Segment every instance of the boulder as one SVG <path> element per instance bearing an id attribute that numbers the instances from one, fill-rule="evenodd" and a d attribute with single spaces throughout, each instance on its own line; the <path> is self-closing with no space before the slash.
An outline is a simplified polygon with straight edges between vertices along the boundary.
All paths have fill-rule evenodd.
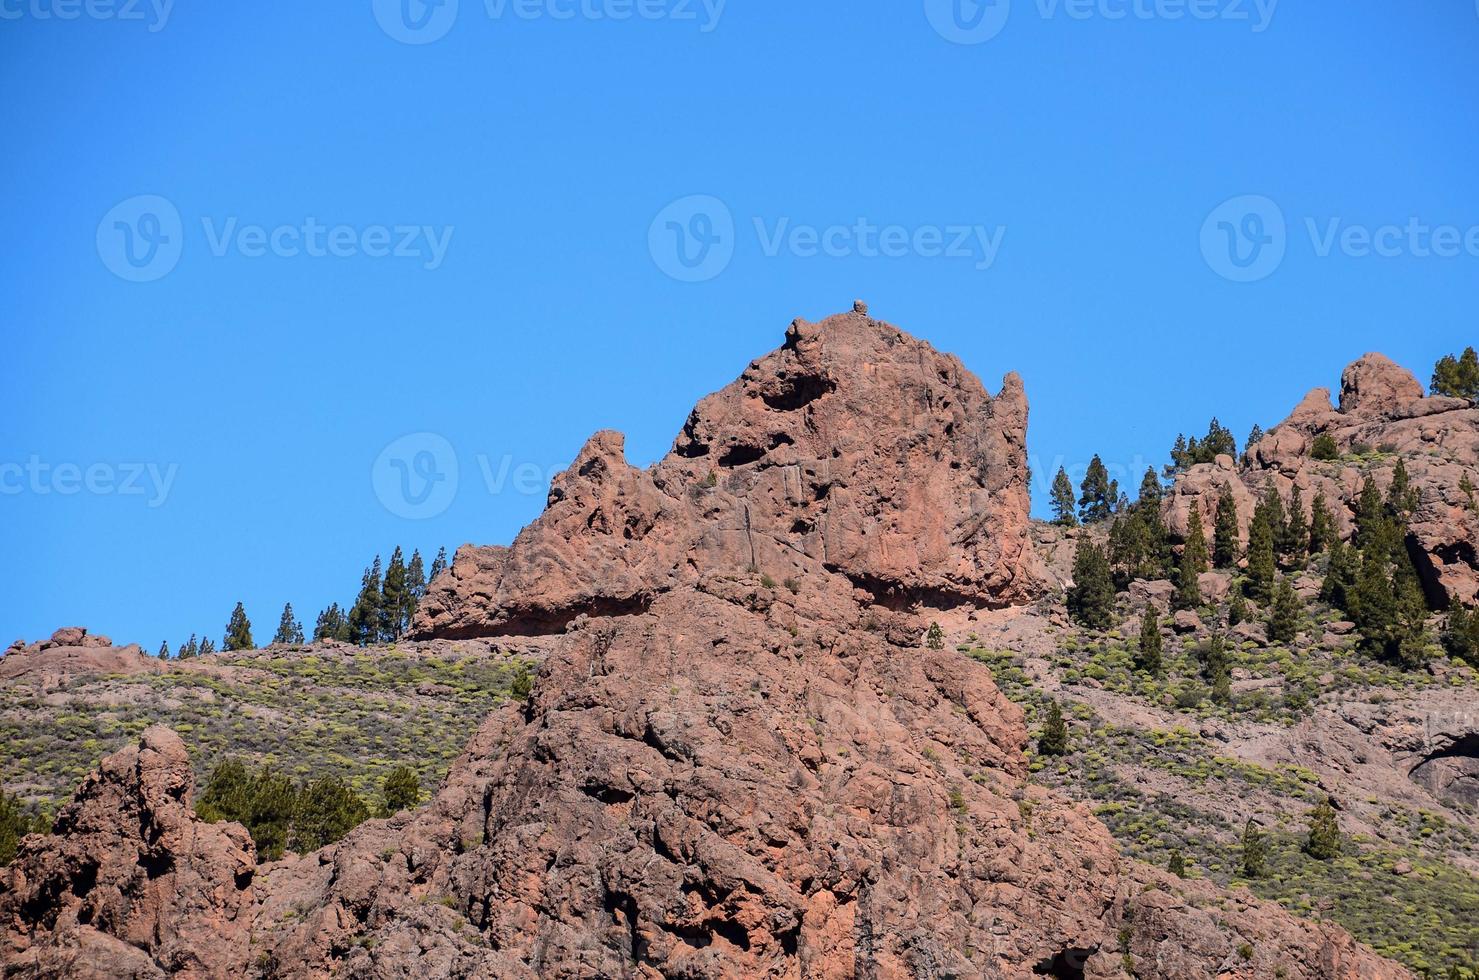
<path id="1" fill-rule="evenodd" d="M 1340 412 L 1370 416 L 1393 412 L 1410 402 L 1422 399 L 1424 395 L 1423 386 L 1412 373 L 1379 353 L 1368 353 L 1349 365 L 1341 375 Z"/>

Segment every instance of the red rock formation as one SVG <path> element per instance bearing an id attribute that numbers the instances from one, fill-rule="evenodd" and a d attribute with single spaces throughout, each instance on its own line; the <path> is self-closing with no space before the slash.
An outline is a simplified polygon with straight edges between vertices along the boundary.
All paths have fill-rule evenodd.
<path id="1" fill-rule="evenodd" d="M 817 323 L 793 322 L 784 346 L 750 365 L 736 382 L 698 403 L 667 457 L 645 472 L 626 464 L 619 433 L 597 433 L 552 485 L 547 511 L 507 548 L 461 548 L 449 573 L 434 582 L 416 622 L 420 635 L 452 637 L 557 630 L 580 612 L 629 612 L 641 609 L 657 595 L 711 572 L 761 571 L 777 579 L 838 571 L 887 604 L 1003 604 L 1031 599 L 1042 591 L 1042 574 L 1029 541 L 1029 497 L 1025 442 L 1028 406 L 1020 378 L 1010 374 L 994 399 L 957 359 L 868 316 L 861 308 Z"/>
<path id="2" fill-rule="evenodd" d="M 1228 458 L 1192 467 L 1178 477 L 1164 504 L 1168 528 L 1184 535 L 1191 507 L 1199 507 L 1206 527 L 1210 526 L 1220 493 L 1230 490 L 1237 501 L 1244 543 L 1255 503 L 1266 487 L 1273 486 L 1286 502 L 1298 486 L 1307 513 L 1317 492 L 1324 494 L 1345 537 L 1353 533 L 1356 505 L 1366 475 L 1372 476 L 1385 493 L 1400 457 L 1420 498 L 1410 526 L 1412 544 L 1431 595 L 1472 603 L 1479 599 L 1479 498 L 1462 488 L 1465 480 L 1479 487 L 1479 408 L 1462 399 L 1425 396 L 1415 376 L 1379 354 L 1367 354 L 1346 368 L 1342 376 L 1340 409 L 1331 407 L 1329 390 L 1320 387 L 1307 394 L 1291 415 L 1251 449 L 1240 466 Z M 1332 437 L 1343 459 L 1323 461 L 1311 457 L 1314 440 L 1324 433 Z"/>
<path id="3" fill-rule="evenodd" d="M 1276 907 L 1125 861 L 1094 816 L 1027 781 L 1025 720 L 981 665 L 950 650 L 928 650 L 911 603 L 1003 603 L 1033 595 L 1040 580 L 1026 540 L 1025 399 L 1015 378 L 992 400 L 956 361 L 858 313 L 793 327 L 786 344 L 697 408 L 667 458 L 645 473 L 622 461 L 620 436 L 598 434 L 553 486 L 548 511 L 507 549 L 466 549 L 438 584 L 420 628 L 438 634 L 558 630 L 528 700 L 494 711 L 427 808 L 363 825 L 338 845 L 266 868 L 246 887 L 239 828 L 201 826 L 188 812 L 188 781 L 166 736 L 151 731 L 139 751 L 111 757 L 64 817 L 59 839 L 28 838 L 0 893 L 0 932 L 25 976 L 41 976 L 69 950 L 101 948 L 138 976 L 173 968 L 266 976 L 833 978 L 1070 976 L 1175 980 L 1193 977 L 1379 980 L 1409 976 L 1332 926 L 1297 920 Z M 107 873 L 75 895 L 79 860 L 98 854 Z M 188 959 L 180 940 L 205 924 L 218 931 Z"/>
<path id="4" fill-rule="evenodd" d="M 239 824 L 203 824 L 190 807 L 193 776 L 183 743 L 175 733 L 158 726 L 145 730 L 138 744 L 107 757 L 79 788 L 75 800 L 58 815 L 52 835 L 27 837 L 14 863 L 0 875 L 0 955 L 7 976 L 65 977 L 138 977 L 171 974 L 184 977 L 218 977 L 241 973 L 247 964 L 255 854 L 251 839 Z"/>
<path id="5" fill-rule="evenodd" d="M 62 687 L 73 677 L 101 673 L 131 674 L 138 673 L 158 673 L 166 668 L 157 658 L 149 657 L 136 645 L 113 647 L 110 639 L 102 635 L 87 635 L 87 629 L 79 627 L 65 627 L 55 631 L 50 639 L 28 645 L 18 640 L 0 659 L 0 680 L 10 681 L 21 679 L 46 690 Z"/>

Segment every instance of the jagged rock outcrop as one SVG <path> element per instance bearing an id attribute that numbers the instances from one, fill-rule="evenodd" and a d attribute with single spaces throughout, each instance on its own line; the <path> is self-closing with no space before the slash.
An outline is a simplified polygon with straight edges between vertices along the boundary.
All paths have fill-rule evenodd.
<path id="1" fill-rule="evenodd" d="M 78 789 L 75 800 L 58 814 L 52 835 L 26 837 L 14 862 L 0 873 L 0 958 L 6 976 L 59 977 L 216 977 L 241 974 L 247 965 L 250 924 L 254 907 L 251 887 L 256 868 L 254 844 L 240 824 L 204 824 L 191 809 L 193 776 L 184 745 L 175 733 L 158 726 L 145 730 L 137 745 L 108 756 Z"/>
<path id="2" fill-rule="evenodd" d="M 1379 980 L 1409 976 L 1332 925 L 1298 920 L 1274 906 L 1124 860 L 1093 814 L 1028 781 L 1025 720 L 982 665 L 949 649 L 929 650 L 914 603 L 998 605 L 1032 596 L 1042 586 L 1026 520 L 1025 397 L 1014 377 L 993 400 L 958 363 L 858 311 L 817 325 L 795 323 L 784 346 L 696 408 L 668 457 L 648 472 L 624 463 L 619 435 L 597 434 L 552 488 L 548 510 L 507 549 L 464 549 L 430 596 L 419 628 L 440 635 L 530 631 L 552 636 L 530 696 L 492 713 L 429 806 L 363 825 L 338 844 L 252 872 L 239 828 L 198 823 L 169 737 L 152 730 L 136 752 L 112 756 L 64 816 L 57 841 L 29 837 L 0 894 L 0 941 L 22 954 L 18 975 L 39 976 L 68 949 L 131 942 L 131 970 L 194 969 L 251 976 L 743 978 L 944 977 L 1182 980 L 1189 977 Z M 81 854 L 97 854 L 115 887 L 101 903 L 69 892 Z M 185 961 L 179 939 L 203 923 L 217 928 L 214 946 Z"/>
<path id="3" fill-rule="evenodd" d="M 451 637 L 558 630 L 579 612 L 638 612 L 658 594 L 711 573 L 756 569 L 778 580 L 829 571 L 843 574 L 882 602 L 997 605 L 1033 599 L 1044 586 L 1030 540 L 1026 431 L 1028 404 L 1020 378 L 1009 374 L 994 399 L 957 359 L 870 317 L 862 306 L 817 324 L 795 321 L 782 347 L 750 365 L 737 381 L 698 403 L 667 456 L 648 471 L 626 463 L 619 433 L 597 433 L 552 484 L 547 511 L 506 547 L 462 547 L 447 575 L 437 578 L 417 617 L 418 634 Z"/>
<path id="4" fill-rule="evenodd" d="M 1324 493 L 1344 537 L 1353 533 L 1357 500 L 1367 474 L 1385 491 L 1400 457 L 1420 500 L 1410 524 L 1409 549 L 1417 559 L 1430 597 L 1440 604 L 1456 599 L 1470 604 L 1479 599 L 1479 497 L 1465 486 L 1479 486 L 1479 408 L 1462 398 L 1424 397 L 1422 386 L 1412 374 L 1379 354 L 1367 354 L 1344 369 L 1338 410 L 1331 405 L 1329 389 L 1317 388 L 1306 395 L 1290 416 L 1250 449 L 1240 464 L 1225 456 L 1213 463 L 1196 465 L 1179 474 L 1164 503 L 1166 523 L 1173 533 L 1184 536 L 1191 507 L 1199 508 L 1206 528 L 1211 528 L 1219 496 L 1230 491 L 1236 501 L 1244 544 L 1256 500 L 1271 485 L 1287 503 L 1298 486 L 1307 514 L 1316 494 Z M 1314 459 L 1312 452 L 1317 436 L 1330 435 L 1341 457 L 1333 460 Z"/>

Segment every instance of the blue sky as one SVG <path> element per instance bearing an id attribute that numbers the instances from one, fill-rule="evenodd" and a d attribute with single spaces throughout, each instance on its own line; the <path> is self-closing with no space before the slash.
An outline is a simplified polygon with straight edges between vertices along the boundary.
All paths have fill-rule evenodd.
<path id="1" fill-rule="evenodd" d="M 1426 376 L 1438 355 L 1475 342 L 1479 247 L 1479 11 L 1471 0 L 1258 4 L 1250 0 L 1038 0 L 750 4 L 671 0 L 466 0 L 433 8 L 387 2 L 213 4 L 0 0 L 0 229 L 8 244 L 0 271 L 6 402 L 0 450 L 0 643 L 74 624 L 151 647 L 222 628 L 241 599 L 265 641 L 288 600 L 309 626 L 322 605 L 351 598 L 361 569 L 377 551 L 505 542 L 541 510 L 548 479 L 596 428 L 622 429 L 633 463 L 663 455 L 693 402 L 780 342 L 787 322 L 870 302 L 873 313 L 958 354 L 994 390 L 1008 369 L 1026 378 L 1040 508 L 1057 461 L 1080 471 L 1094 452 L 1129 472 L 1162 461 L 1173 438 L 1219 415 L 1238 433 L 1279 421 L 1310 386 L 1337 384 L 1342 365 L 1375 348 Z M 402 476 L 441 476 L 430 494 L 396 498 Z"/>

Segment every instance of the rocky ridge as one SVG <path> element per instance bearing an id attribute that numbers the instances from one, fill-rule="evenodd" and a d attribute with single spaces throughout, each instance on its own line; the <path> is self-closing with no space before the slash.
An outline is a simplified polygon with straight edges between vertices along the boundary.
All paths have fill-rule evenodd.
<path id="1" fill-rule="evenodd" d="M 1409 975 L 1329 924 L 1298 920 L 1275 906 L 1126 860 L 1092 814 L 1028 781 L 1024 719 L 982 666 L 949 650 L 928 649 L 914 604 L 974 610 L 1024 601 L 1042 592 L 1044 577 L 1028 536 L 1025 451 L 1026 395 L 1011 376 L 993 400 L 959 364 L 860 310 L 816 324 L 794 323 L 784 346 L 696 408 L 667 458 L 647 472 L 626 465 L 616 434 L 597 434 L 553 486 L 547 511 L 507 549 L 464 549 L 428 599 L 418 629 L 437 636 L 542 634 L 554 637 L 528 700 L 492 712 L 428 807 L 363 826 L 323 851 L 258 868 L 232 825 L 202 825 L 189 810 L 190 770 L 176 739 L 157 728 L 106 761 L 58 822 L 61 839 L 30 837 L 0 885 L 0 948 L 14 976 L 47 976 L 82 962 L 101 975 L 616 977 L 1192 977 L 1384 978 Z M 97 876 L 77 871 L 78 855 L 102 855 Z M 220 939 L 181 947 L 201 924 Z"/>
<path id="2" fill-rule="evenodd" d="M 1164 505 L 1168 529 L 1184 538 L 1191 508 L 1199 509 L 1205 530 L 1213 527 L 1218 497 L 1229 492 L 1236 501 L 1243 544 L 1258 497 L 1271 485 L 1287 504 L 1298 487 L 1307 515 L 1316 494 L 1324 493 L 1344 538 L 1353 534 L 1357 504 L 1365 478 L 1369 475 L 1385 493 L 1400 458 L 1418 494 L 1418 506 L 1410 524 L 1408 547 L 1416 560 L 1431 602 L 1443 608 L 1453 598 L 1472 605 L 1479 597 L 1479 498 L 1463 484 L 1479 471 L 1479 407 L 1463 399 L 1425 395 L 1413 374 L 1379 354 L 1366 354 L 1343 371 L 1338 409 L 1327 388 L 1315 388 L 1303 398 L 1288 418 L 1250 448 L 1241 462 L 1225 456 L 1212 463 L 1199 464 L 1178 475 Z M 1316 459 L 1312 452 L 1316 438 L 1329 435 L 1339 456 L 1328 460 Z"/>

